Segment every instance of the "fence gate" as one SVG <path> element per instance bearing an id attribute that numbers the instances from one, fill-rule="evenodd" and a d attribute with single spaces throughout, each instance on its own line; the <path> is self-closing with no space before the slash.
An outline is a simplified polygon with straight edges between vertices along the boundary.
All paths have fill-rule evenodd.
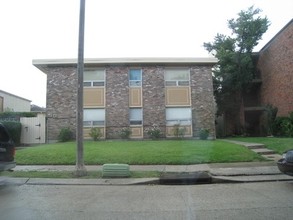
<path id="1" fill-rule="evenodd" d="M 22 126 L 21 137 L 21 144 L 38 144 L 45 143 L 45 137 L 46 125 L 45 114 L 38 114 L 38 116 L 36 117 L 22 117 L 20 118 L 20 122 Z"/>

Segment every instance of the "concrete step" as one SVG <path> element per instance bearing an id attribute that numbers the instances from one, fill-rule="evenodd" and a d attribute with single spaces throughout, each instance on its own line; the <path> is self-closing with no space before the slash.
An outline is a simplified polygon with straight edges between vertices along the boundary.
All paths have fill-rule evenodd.
<path id="1" fill-rule="evenodd" d="M 272 150 L 265 148 L 258 148 L 256 149 L 250 149 L 253 151 L 258 154 L 262 155 L 275 154 L 276 152 Z"/>
<path id="2" fill-rule="evenodd" d="M 265 148 L 265 145 L 263 144 L 246 144 L 245 146 L 250 149 L 258 149 Z"/>
<path id="3" fill-rule="evenodd" d="M 262 156 L 270 160 L 272 160 L 276 162 L 282 158 L 282 156 L 278 154 L 266 154 L 268 155 L 265 154 L 263 155 Z"/>

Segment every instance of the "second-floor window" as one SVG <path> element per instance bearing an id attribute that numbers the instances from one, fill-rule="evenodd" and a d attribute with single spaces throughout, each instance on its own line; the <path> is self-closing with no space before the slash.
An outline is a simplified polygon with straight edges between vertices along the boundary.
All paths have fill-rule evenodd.
<path id="1" fill-rule="evenodd" d="M 84 87 L 101 87 L 105 86 L 105 73 L 104 69 L 89 69 L 84 71 L 84 84 L 83 82 Z"/>
<path id="2" fill-rule="evenodd" d="M 189 86 L 190 78 L 190 70 L 187 68 L 170 68 L 165 69 L 165 85 L 168 86 Z"/>
<path id="3" fill-rule="evenodd" d="M 130 69 L 129 72 L 129 86 L 132 87 L 141 87 L 142 83 L 142 70 L 140 69 Z"/>

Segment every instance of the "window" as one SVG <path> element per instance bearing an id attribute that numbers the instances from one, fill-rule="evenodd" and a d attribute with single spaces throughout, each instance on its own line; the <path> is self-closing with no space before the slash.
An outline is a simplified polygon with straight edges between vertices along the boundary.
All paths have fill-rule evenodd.
<path id="1" fill-rule="evenodd" d="M 104 71 L 103 69 L 97 70 L 98 69 L 95 69 L 91 70 L 85 70 L 84 73 L 84 87 L 97 87 L 104 86 L 105 84 L 105 76 Z"/>
<path id="2" fill-rule="evenodd" d="M 142 77 L 142 73 L 141 69 L 130 69 L 129 74 L 129 86 L 132 87 L 137 87 L 142 85 L 141 81 Z"/>
<path id="3" fill-rule="evenodd" d="M 169 125 L 173 125 L 177 124 L 184 125 L 191 125 L 191 118 L 192 120 L 191 112 L 191 108 L 166 108 L 166 124 Z"/>
<path id="4" fill-rule="evenodd" d="M 142 109 L 140 108 L 132 108 L 134 109 L 130 109 L 129 118 L 130 116 L 130 125 L 142 125 L 142 117 L 143 119 L 142 113 Z"/>
<path id="5" fill-rule="evenodd" d="M 165 72 L 165 85 L 168 86 L 189 86 L 190 76 L 190 71 L 189 69 L 181 68 L 176 68 L 172 69 L 166 69 Z"/>
<path id="6" fill-rule="evenodd" d="M 105 109 L 84 109 L 83 114 L 83 123 L 84 127 L 100 126 L 104 126 L 105 124 Z"/>

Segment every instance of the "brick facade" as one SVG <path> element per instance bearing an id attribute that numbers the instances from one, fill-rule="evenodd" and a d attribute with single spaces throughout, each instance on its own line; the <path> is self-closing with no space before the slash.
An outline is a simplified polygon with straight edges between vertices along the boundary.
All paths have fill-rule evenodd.
<path id="1" fill-rule="evenodd" d="M 128 75 L 128 67 L 121 66 L 111 67 L 111 66 L 106 69 L 106 129 L 106 138 L 119 138 L 119 131 L 125 127 L 129 127 L 129 98 Z"/>
<path id="2" fill-rule="evenodd" d="M 57 67 L 55 68 L 46 68 L 45 72 L 47 73 L 47 103 L 46 107 L 47 111 L 47 140 L 57 140 L 57 138 L 61 128 L 69 127 L 74 132 L 76 128 L 76 118 L 77 96 L 77 76 L 75 67 Z"/>
<path id="3" fill-rule="evenodd" d="M 214 124 L 215 120 L 216 106 L 213 94 L 212 79 L 212 73 L 210 67 L 201 66 L 191 67 L 191 95 L 192 109 L 193 131 L 193 135 L 198 137 L 200 129 L 208 129 L 213 137 L 215 137 L 215 129 Z M 213 123 L 210 121 L 213 120 Z"/>
<path id="4" fill-rule="evenodd" d="M 270 104 L 274 106 L 278 107 L 278 116 L 288 116 L 288 112 L 289 113 L 293 111 L 293 67 L 293 19 L 259 52 L 259 56 L 258 67 L 261 73 L 262 82 L 261 91 L 261 102 L 263 105 Z"/>
<path id="5" fill-rule="evenodd" d="M 144 67 L 143 69 L 144 73 L 143 78 L 143 106 L 144 122 L 145 130 L 151 126 L 155 124 L 159 126 L 165 136 L 165 117 L 166 119 L 165 112 L 165 97 L 164 74 L 164 68 L 159 66 L 155 67 Z M 145 133 L 144 136 L 148 136 Z"/>
<path id="6" fill-rule="evenodd" d="M 210 138 L 215 138 L 215 104 L 213 95 L 212 76 L 212 66 L 216 63 L 214 59 L 211 63 L 186 63 L 182 64 L 170 63 L 166 64 L 146 63 L 134 64 L 128 63 L 90 64 L 91 69 L 93 67 L 105 69 L 105 115 L 105 129 L 106 133 L 105 138 L 110 139 L 119 138 L 119 131 L 125 127 L 129 127 L 129 81 L 128 77 L 129 69 L 134 67 L 138 67 L 142 69 L 142 95 L 143 123 L 144 137 L 147 138 L 145 130 L 155 124 L 159 126 L 165 137 L 166 123 L 165 91 L 164 70 L 167 67 L 182 67 L 190 69 L 190 81 L 191 99 L 192 119 L 193 137 L 198 138 L 200 129 L 204 128 L 210 130 Z M 76 121 L 77 79 L 76 68 L 74 64 L 62 64 L 54 65 L 50 64 L 41 64 L 35 65 L 47 74 L 47 122 L 48 135 L 47 139 L 50 141 L 56 140 L 61 128 L 68 127 L 74 132 L 76 128 Z M 85 64 L 86 68 L 89 64 Z"/>

